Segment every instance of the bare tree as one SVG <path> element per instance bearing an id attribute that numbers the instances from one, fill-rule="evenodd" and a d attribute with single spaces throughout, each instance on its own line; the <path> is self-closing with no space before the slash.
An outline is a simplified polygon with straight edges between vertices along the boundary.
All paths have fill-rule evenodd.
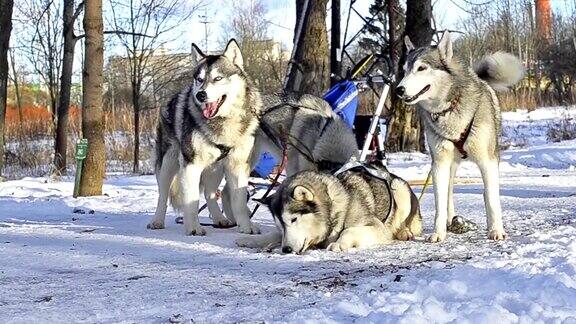
<path id="1" fill-rule="evenodd" d="M 555 14 L 551 13 L 550 1 L 523 0 L 519 1 L 493 0 L 485 5 L 475 5 L 472 1 L 464 7 L 470 13 L 460 23 L 458 28 L 465 33 L 454 43 L 456 52 L 465 54 L 470 62 L 474 62 L 487 53 L 502 50 L 516 54 L 524 61 L 527 69 L 527 81 L 520 84 L 510 93 L 500 95 L 502 109 L 521 107 L 530 109 L 542 105 L 568 104 L 573 102 L 574 95 L 573 76 L 575 55 L 573 43 L 575 20 L 574 2 L 566 1 L 564 10 Z"/>
<path id="2" fill-rule="evenodd" d="M 85 62 L 83 72 L 83 96 L 82 119 L 82 130 L 84 138 L 88 139 L 88 153 L 82 173 L 80 189 L 80 196 L 86 196 L 101 195 L 105 169 L 105 155 L 103 105 L 103 33 L 102 0 L 90 0 L 86 2 L 83 24 L 85 32 Z"/>
<path id="3" fill-rule="evenodd" d="M 17 3 L 18 15 L 22 21 L 21 25 L 26 27 L 22 36 L 18 38 L 19 44 L 26 58 L 47 87 L 50 99 L 50 103 L 49 108 L 52 113 L 54 123 L 56 120 L 56 114 L 59 91 L 59 78 L 62 61 L 62 51 L 63 47 L 62 30 L 62 19 L 61 2 L 52 0 L 22 0 Z"/>
<path id="4" fill-rule="evenodd" d="M 63 19 L 63 26 L 62 30 L 63 36 L 63 45 L 62 66 L 60 78 L 60 88 L 59 103 L 57 109 L 57 113 L 56 132 L 54 146 L 55 150 L 54 161 L 54 174 L 59 175 L 65 172 L 67 163 L 67 143 L 68 117 L 70 102 L 75 46 L 80 37 L 74 34 L 74 24 L 83 9 L 84 4 L 83 0 L 76 8 L 74 0 L 64 0 Z"/>
<path id="5" fill-rule="evenodd" d="M 234 2 L 232 5 L 232 13 L 224 27 L 225 32 L 221 41 L 222 48 L 227 44 L 230 38 L 235 38 L 238 42 L 243 54 L 245 70 L 255 81 L 264 93 L 273 93 L 282 90 L 283 83 L 287 61 L 284 56 L 284 52 L 281 43 L 276 42 L 270 37 L 268 32 L 270 23 L 266 18 L 267 10 L 265 3 L 261 0 L 251 0 L 242 2 Z"/>
<path id="6" fill-rule="evenodd" d="M 329 83 L 329 60 L 328 37 L 326 25 L 326 18 L 327 0 L 296 0 L 296 13 L 297 17 L 296 21 L 294 45 L 296 50 L 290 63 L 290 68 L 288 74 L 288 79 L 284 88 L 287 91 L 304 92 L 321 96 L 328 89 Z M 299 33 L 300 22 L 302 22 L 302 28 Z M 307 3 L 309 8 L 304 8 Z"/>
<path id="7" fill-rule="evenodd" d="M 19 72 L 16 68 L 14 53 L 15 51 L 12 49 L 9 50 L 10 66 L 10 70 L 12 71 L 11 76 L 9 73 L 9 80 L 14 84 L 14 89 L 15 99 L 19 115 L 19 128 L 20 132 L 21 140 L 24 139 L 23 128 L 23 120 L 22 101 L 20 89 L 20 79 Z"/>
<path id="8" fill-rule="evenodd" d="M 2 171 L 4 164 L 4 131 L 5 117 L 7 98 L 7 85 L 9 72 L 8 61 L 8 54 L 9 44 L 12 27 L 13 0 L 2 0 L 0 3 L 0 176 L 2 175 Z"/>
<path id="9" fill-rule="evenodd" d="M 119 42 L 125 50 L 129 63 L 130 84 L 132 95 L 132 102 L 134 117 L 134 138 L 133 173 L 139 173 L 140 136 L 140 115 L 142 111 L 142 98 L 147 86 L 146 77 L 150 70 L 151 59 L 159 49 L 172 39 L 170 32 L 174 31 L 190 17 L 198 7 L 198 2 L 191 5 L 182 0 L 132 0 L 126 1 L 110 0 L 112 15 L 111 23 L 117 32 Z M 181 9 L 188 6 L 187 10 Z"/>

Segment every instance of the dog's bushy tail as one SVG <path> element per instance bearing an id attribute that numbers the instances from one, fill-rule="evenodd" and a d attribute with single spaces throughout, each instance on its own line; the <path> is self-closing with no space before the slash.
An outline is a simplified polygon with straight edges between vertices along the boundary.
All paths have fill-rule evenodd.
<path id="1" fill-rule="evenodd" d="M 511 87 L 523 79 L 525 71 L 521 61 L 516 56 L 509 53 L 499 51 L 486 56 L 476 64 L 474 69 L 476 73 L 481 79 L 485 81 L 496 91 L 507 91 Z"/>

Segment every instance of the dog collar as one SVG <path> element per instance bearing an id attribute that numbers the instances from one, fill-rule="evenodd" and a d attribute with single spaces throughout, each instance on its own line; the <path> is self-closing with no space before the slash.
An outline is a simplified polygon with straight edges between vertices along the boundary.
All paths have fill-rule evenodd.
<path id="1" fill-rule="evenodd" d="M 430 116 L 433 122 L 437 122 L 439 118 L 445 116 L 447 113 L 452 111 L 456 109 L 460 100 L 459 99 L 461 98 L 457 97 L 450 101 L 450 103 L 449 107 L 444 110 L 440 112 L 434 113 L 430 113 Z"/>

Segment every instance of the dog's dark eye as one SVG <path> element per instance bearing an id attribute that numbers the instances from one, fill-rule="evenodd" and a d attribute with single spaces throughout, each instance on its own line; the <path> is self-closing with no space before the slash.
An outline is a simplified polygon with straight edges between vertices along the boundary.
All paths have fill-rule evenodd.
<path id="1" fill-rule="evenodd" d="M 427 69 L 427 67 L 423 65 L 422 65 L 418 67 L 417 71 L 423 71 Z"/>
<path id="2" fill-rule="evenodd" d="M 204 81 L 204 79 L 200 77 L 197 77 L 196 80 L 198 83 L 203 83 Z"/>
<path id="3" fill-rule="evenodd" d="M 291 223 L 295 223 L 297 220 L 297 218 L 295 217 L 291 219 Z"/>
<path id="4" fill-rule="evenodd" d="M 214 78 L 214 81 L 218 82 L 216 81 L 221 81 L 223 78 L 220 76 L 218 76 Z"/>

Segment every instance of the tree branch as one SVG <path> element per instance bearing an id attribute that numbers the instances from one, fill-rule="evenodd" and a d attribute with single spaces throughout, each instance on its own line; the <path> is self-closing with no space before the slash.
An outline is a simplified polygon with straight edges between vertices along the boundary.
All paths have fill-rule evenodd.
<path id="1" fill-rule="evenodd" d="M 138 36 L 141 37 L 153 38 L 154 36 L 147 35 L 139 33 L 135 33 L 123 31 L 104 31 L 103 34 L 107 34 L 124 35 Z M 85 34 L 83 34 L 75 36 L 75 40 L 78 40 L 85 37 Z"/>
<path id="2" fill-rule="evenodd" d="M 78 17 L 83 10 L 84 6 L 84 1 L 81 1 L 78 5 L 74 12 L 72 20 L 74 23 Z"/>

